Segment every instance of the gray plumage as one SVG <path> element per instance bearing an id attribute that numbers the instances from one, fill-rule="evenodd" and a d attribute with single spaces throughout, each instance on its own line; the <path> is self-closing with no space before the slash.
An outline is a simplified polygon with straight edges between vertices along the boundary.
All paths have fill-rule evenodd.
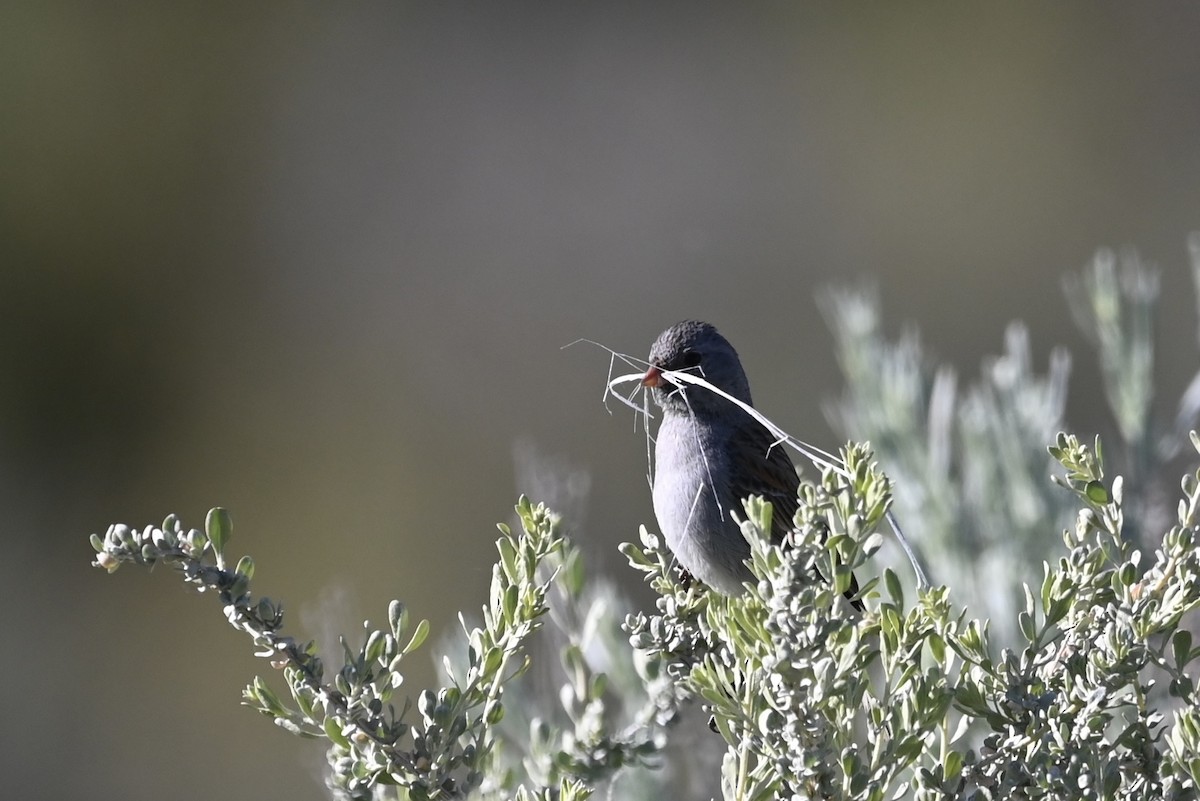
<path id="1" fill-rule="evenodd" d="M 773 533 L 779 540 L 786 534 L 797 505 L 798 476 L 783 447 L 771 447 L 774 437 L 760 424 L 728 400 L 697 386 L 677 387 L 664 380 L 656 380 L 656 370 L 690 370 L 742 402 L 753 405 L 748 382 L 735 349 L 712 325 L 697 321 L 683 321 L 662 332 L 648 354 L 651 367 L 645 380 L 664 415 L 656 439 L 653 496 L 655 513 L 666 542 L 682 566 L 706 584 L 725 594 L 739 594 L 751 575 L 744 563 L 750 550 L 730 512 L 742 513 L 742 499 L 749 495 L 762 495 L 774 505 Z"/>
<path id="2" fill-rule="evenodd" d="M 761 496 L 773 505 L 772 539 L 781 542 L 790 530 L 798 504 L 797 493 L 799 478 L 783 445 L 775 445 L 775 437 L 741 408 L 703 387 L 688 385 L 677 387 L 660 376 L 666 370 L 695 372 L 715 387 L 752 406 L 749 384 L 735 349 L 711 324 L 686 320 L 667 329 L 654 341 L 649 354 L 650 367 L 643 380 L 664 413 L 656 438 L 653 495 L 654 510 L 666 542 L 682 566 L 695 577 L 723 594 L 739 594 L 752 576 L 746 564 L 750 549 L 731 513 L 743 516 L 742 500 L 751 495 Z"/>

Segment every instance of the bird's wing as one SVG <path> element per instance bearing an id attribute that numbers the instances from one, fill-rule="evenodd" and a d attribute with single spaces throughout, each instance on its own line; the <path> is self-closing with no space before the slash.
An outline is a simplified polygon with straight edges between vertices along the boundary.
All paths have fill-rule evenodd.
<path id="1" fill-rule="evenodd" d="M 736 430 L 730 443 L 731 458 L 738 469 L 731 470 L 734 475 L 731 488 L 737 504 L 750 495 L 759 495 L 772 504 L 772 540 L 782 542 L 792 528 L 798 505 L 799 477 L 784 445 L 776 443 L 775 437 L 758 422 L 747 416 Z M 859 586 L 855 577 L 851 575 L 851 583 L 845 594 L 855 608 L 861 612 L 864 608 L 862 601 L 857 598 Z"/>
<path id="2" fill-rule="evenodd" d="M 730 443 L 730 453 L 733 478 L 730 488 L 740 511 L 740 502 L 750 495 L 761 496 L 773 505 L 772 540 L 781 541 L 790 530 L 798 505 L 797 492 L 800 480 L 784 445 L 778 444 L 768 430 L 752 418 L 746 417 L 733 433 Z"/>

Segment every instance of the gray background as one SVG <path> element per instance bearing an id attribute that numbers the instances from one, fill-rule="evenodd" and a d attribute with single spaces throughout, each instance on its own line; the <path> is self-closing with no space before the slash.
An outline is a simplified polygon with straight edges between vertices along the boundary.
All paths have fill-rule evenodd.
<path id="1" fill-rule="evenodd" d="M 1163 349 L 1158 367 L 1164 409 L 1195 371 L 1194 316 L 1184 237 L 1200 225 L 1200 7 L 1192 3 L 1016 3 L 969 9 L 957 4 L 229 4 L 205 3 L 3 4 L 0 8 L 0 516 L 1 774 L 13 799 L 322 798 L 320 748 L 285 735 L 237 704 L 242 685 L 267 668 L 225 623 L 213 599 L 186 591 L 172 573 L 89 569 L 88 535 L 117 520 L 144 526 L 173 511 L 199 526 L 209 505 L 230 506 L 236 523 L 233 551 L 255 555 L 257 590 L 285 601 L 298 636 L 354 629 L 399 596 L 442 631 L 485 600 L 495 523 L 508 517 L 519 487 L 513 448 L 535 449 L 590 475 L 590 493 L 571 520 L 597 567 L 627 578 L 614 547 L 652 519 L 641 438 L 627 410 L 599 404 L 608 358 L 591 347 L 559 348 L 581 336 L 642 356 L 656 332 L 685 315 L 715 321 L 742 352 L 760 407 L 790 430 L 835 448 L 819 406 L 841 390 L 831 342 L 813 296 L 820 286 L 871 277 L 880 287 L 891 332 L 912 321 L 938 356 L 972 375 L 1014 317 L 1028 320 L 1039 364 L 1057 342 L 1077 352 L 1069 416 L 1080 433 L 1107 432 L 1092 365 L 1061 306 L 1060 275 L 1087 262 L 1097 246 L 1131 244 L 1164 268 Z M 425 658 L 411 686 L 432 680 Z"/>

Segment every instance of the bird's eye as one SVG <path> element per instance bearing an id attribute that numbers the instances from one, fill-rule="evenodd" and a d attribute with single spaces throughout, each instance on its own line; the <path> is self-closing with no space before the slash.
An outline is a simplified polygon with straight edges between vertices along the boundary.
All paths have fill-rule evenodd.
<path id="1" fill-rule="evenodd" d="M 687 350 L 682 355 L 680 362 L 680 369 L 687 369 L 699 366 L 701 359 L 701 354 L 693 350 Z"/>

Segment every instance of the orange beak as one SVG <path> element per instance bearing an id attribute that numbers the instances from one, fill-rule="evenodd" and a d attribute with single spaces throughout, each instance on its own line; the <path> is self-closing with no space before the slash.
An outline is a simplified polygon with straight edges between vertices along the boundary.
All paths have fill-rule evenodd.
<path id="1" fill-rule="evenodd" d="M 641 382 L 643 386 L 654 388 L 660 387 L 663 383 L 662 372 L 659 367 L 651 365 L 645 373 Z"/>

